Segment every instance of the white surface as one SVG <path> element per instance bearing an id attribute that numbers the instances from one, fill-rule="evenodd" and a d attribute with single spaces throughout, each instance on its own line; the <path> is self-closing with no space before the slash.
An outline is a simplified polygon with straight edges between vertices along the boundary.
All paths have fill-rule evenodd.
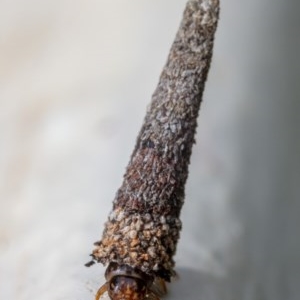
<path id="1" fill-rule="evenodd" d="M 178 26 L 186 1 L 127 0 L 23 1 L 0 1 L 0 205 L 0 300 L 38 300 L 91 299 L 103 280 L 103 268 L 99 265 L 89 268 L 82 266 L 87 262 L 95 240 L 99 239 L 115 193 L 120 184 L 146 109 Z M 299 299 L 299 239 L 295 229 L 299 227 L 299 83 L 299 58 L 297 1 L 287 4 L 272 0 L 243 2 L 235 0 L 223 1 L 212 66 L 200 114 L 197 142 L 194 148 L 182 217 L 184 227 L 176 258 L 179 277 L 170 287 L 169 299 L 268 299 L 277 300 Z"/>

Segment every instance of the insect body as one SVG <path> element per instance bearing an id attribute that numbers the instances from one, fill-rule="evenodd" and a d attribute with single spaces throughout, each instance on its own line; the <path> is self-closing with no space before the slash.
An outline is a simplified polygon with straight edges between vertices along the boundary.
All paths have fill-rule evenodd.
<path id="1" fill-rule="evenodd" d="M 88 266 L 97 261 L 108 266 L 105 274 L 106 282 L 99 290 L 96 296 L 97 300 L 106 292 L 112 300 L 159 300 L 162 295 L 166 293 L 165 281 L 170 281 L 171 277 L 175 275 L 173 258 L 175 254 L 181 228 L 180 214 L 184 199 L 185 184 L 188 176 L 188 168 L 196 130 L 198 113 L 212 54 L 213 40 L 217 24 L 219 8 L 219 0 L 189 0 L 184 13 L 183 19 L 149 107 L 134 150 L 124 176 L 122 185 L 119 189 L 113 202 L 113 208 L 107 220 L 101 240 L 95 243 L 96 247 L 92 254 L 93 260 Z"/>
<path id="2" fill-rule="evenodd" d="M 154 277 L 148 275 L 142 272 L 127 265 L 119 265 L 116 263 L 110 263 L 105 273 L 106 282 L 98 291 L 96 295 L 96 300 L 99 300 L 102 295 L 107 291 L 110 299 L 115 300 L 142 300 L 146 299 L 153 300 L 159 300 L 159 297 L 166 293 L 166 289 L 164 281 L 159 282 L 155 281 Z"/>

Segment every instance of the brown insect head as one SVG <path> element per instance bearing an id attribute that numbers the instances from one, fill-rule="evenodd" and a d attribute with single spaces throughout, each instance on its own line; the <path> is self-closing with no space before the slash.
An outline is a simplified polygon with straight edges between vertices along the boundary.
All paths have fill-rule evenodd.
<path id="1" fill-rule="evenodd" d="M 160 300 L 159 296 L 151 289 L 154 279 L 153 277 L 148 275 L 141 271 L 131 267 L 125 264 L 120 265 L 112 261 L 108 266 L 105 273 L 106 282 L 98 291 L 96 295 L 95 300 L 99 300 L 102 295 L 107 292 L 111 300 L 142 300 L 147 299 L 156 300 Z"/>

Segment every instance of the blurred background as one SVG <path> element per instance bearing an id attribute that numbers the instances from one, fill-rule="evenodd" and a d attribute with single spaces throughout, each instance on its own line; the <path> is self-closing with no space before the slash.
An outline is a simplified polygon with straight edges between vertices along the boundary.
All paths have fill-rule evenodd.
<path id="1" fill-rule="evenodd" d="M 84 268 L 95 241 L 99 239 L 115 193 L 120 184 L 145 113 L 179 24 L 186 0 L 132 0 L 14 1 L 0 1 L 0 299 L 13 300 L 39 299 L 43 300 L 92 299 L 97 289 L 104 281 L 102 265 Z M 186 192 L 186 202 L 182 213 L 183 229 L 176 257 L 178 277 L 170 287 L 168 299 L 259 300 L 267 299 L 278 300 L 300 299 L 300 242 L 299 238 L 300 216 L 300 114 L 299 55 L 300 51 L 299 24 L 300 1 L 258 0 L 249 1 L 227 0 L 221 2 L 221 17 L 217 32 L 212 66 L 204 95 Z"/>

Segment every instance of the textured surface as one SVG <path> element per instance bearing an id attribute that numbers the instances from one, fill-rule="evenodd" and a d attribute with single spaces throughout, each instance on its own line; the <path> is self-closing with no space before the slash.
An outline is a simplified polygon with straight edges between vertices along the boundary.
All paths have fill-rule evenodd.
<path id="1" fill-rule="evenodd" d="M 0 299 L 13 300 L 92 300 L 95 292 L 104 281 L 104 268 L 99 264 L 92 268 L 83 267 L 93 243 L 98 236 L 111 208 L 111 202 L 120 184 L 146 109 L 179 24 L 186 0 L 172 0 L 59 0 L 0 1 L 0 252 Z M 214 56 L 205 90 L 191 162 L 185 201 L 181 215 L 183 226 L 175 260 L 179 279 L 168 285 L 170 296 L 165 299 L 216 300 L 299 300 L 300 204 L 299 83 L 299 21 L 300 1 L 258 0 L 248 1 L 226 0 L 221 2 L 221 16 L 214 47 Z"/>
<path id="2" fill-rule="evenodd" d="M 113 204 L 113 210 L 105 227 L 102 240 L 97 243 L 97 247 L 93 252 L 93 258 L 105 265 L 111 261 L 136 267 L 150 275 L 157 275 L 169 281 L 171 276 L 175 274 L 173 257 L 175 253 L 181 227 L 180 214 L 184 199 L 185 186 L 197 122 L 197 118 L 205 83 L 211 60 L 214 35 L 217 25 L 219 10 L 219 2 L 207 0 L 188 1 L 184 14 L 182 22 L 172 47 L 147 113 L 133 153 L 125 174 L 123 183 L 117 194 Z"/>

